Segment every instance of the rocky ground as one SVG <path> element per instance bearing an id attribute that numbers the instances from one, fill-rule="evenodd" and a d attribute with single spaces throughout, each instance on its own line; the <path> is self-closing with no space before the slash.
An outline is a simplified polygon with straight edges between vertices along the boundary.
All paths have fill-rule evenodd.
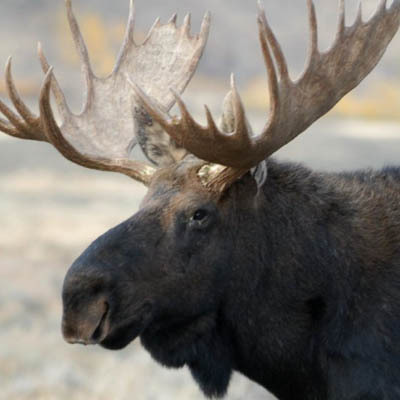
<path id="1" fill-rule="evenodd" d="M 60 332 L 61 303 L 60 296 L 63 277 L 69 265 L 91 241 L 106 230 L 129 216 L 135 211 L 144 191 L 141 186 L 122 176 L 86 170 L 63 160 L 54 150 L 45 144 L 17 141 L 0 136 L 0 388 L 0 399 L 9 400 L 81 400 L 203 399 L 187 370 L 175 371 L 167 370 L 156 364 L 137 342 L 118 352 L 111 352 L 98 348 L 66 345 L 62 339 Z M 393 123 L 327 120 L 315 125 L 308 134 L 301 137 L 279 154 L 280 158 L 304 161 L 314 167 L 337 170 L 397 163 L 400 152 L 400 125 Z M 273 399 L 263 389 L 239 375 L 235 375 L 227 399 Z"/>

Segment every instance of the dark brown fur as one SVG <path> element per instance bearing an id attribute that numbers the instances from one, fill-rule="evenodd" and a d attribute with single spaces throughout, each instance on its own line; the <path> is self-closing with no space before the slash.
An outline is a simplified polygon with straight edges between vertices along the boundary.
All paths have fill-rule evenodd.
<path id="1" fill-rule="evenodd" d="M 96 240 L 71 267 L 64 284 L 64 334 L 78 317 L 86 320 L 85 308 L 100 298 L 105 299 L 110 309 L 106 319 L 111 328 L 100 342 L 103 347 L 117 349 L 125 346 L 138 336 L 155 359 L 168 367 L 188 367 L 207 396 L 222 396 L 226 391 L 232 371 L 237 370 L 262 385 L 282 400 L 348 400 L 398 399 L 400 395 L 400 174 L 399 168 L 338 174 L 315 173 L 299 165 L 277 163 L 270 159 L 268 179 L 260 189 L 249 173 L 220 196 L 207 191 L 197 178 L 198 162 L 188 161 L 158 172 L 137 214 Z M 193 218 L 198 209 L 207 211 L 200 221 Z"/>

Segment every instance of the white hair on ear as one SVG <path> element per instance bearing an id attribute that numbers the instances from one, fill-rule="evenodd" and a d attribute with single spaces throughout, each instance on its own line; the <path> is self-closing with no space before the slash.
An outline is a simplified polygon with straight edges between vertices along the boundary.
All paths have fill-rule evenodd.
<path id="1" fill-rule="evenodd" d="M 267 179 L 268 174 L 268 170 L 267 161 L 265 160 L 261 162 L 260 162 L 257 166 L 251 169 L 251 173 L 255 180 L 257 184 L 258 189 L 260 189 L 265 183 Z"/>

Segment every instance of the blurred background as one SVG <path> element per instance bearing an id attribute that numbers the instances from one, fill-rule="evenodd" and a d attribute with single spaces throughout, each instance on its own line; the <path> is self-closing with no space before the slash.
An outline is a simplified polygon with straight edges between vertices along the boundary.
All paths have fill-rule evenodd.
<path id="1" fill-rule="evenodd" d="M 111 352 L 98 348 L 67 345 L 63 342 L 60 331 L 62 279 L 69 265 L 96 237 L 134 213 L 145 191 L 143 187 L 123 176 L 86 170 L 65 160 L 47 144 L 16 140 L 0 133 L 0 398 L 10 400 L 22 399 L 149 400 L 203 399 L 202 395 L 186 370 L 172 371 L 157 365 L 136 341 L 123 351 Z M 400 36 L 398 35 L 374 72 L 327 116 L 313 125 L 308 132 L 280 151 L 277 158 L 298 161 L 322 170 L 338 170 L 381 166 L 398 162 L 400 151 Z M 165 21 L 178 10 L 181 22 L 185 13 L 191 11 L 193 16 L 193 31 L 198 31 L 202 15 L 207 9 L 213 12 L 213 24 L 207 48 L 197 74 L 184 95 L 194 114 L 203 119 L 202 105 L 206 102 L 217 115 L 227 89 L 230 72 L 235 72 L 244 101 L 250 112 L 250 120 L 257 130 L 265 123 L 267 104 L 267 83 L 257 37 L 255 0 L 137 0 L 137 41 L 143 39 L 157 15 Z M 40 40 L 73 109 L 79 112 L 83 92 L 79 64 L 69 32 L 62 0 L 2 0 L 0 4 L 0 61 L 13 54 L 14 74 L 21 92 L 33 109 L 37 110 L 37 98 L 43 76 L 36 58 L 36 42 Z M 123 36 L 128 10 L 128 0 L 74 0 L 73 5 L 89 48 L 94 69 L 101 77 L 110 73 Z M 293 78 L 299 76 L 305 61 L 308 35 L 305 0 L 265 0 L 266 11 L 287 55 Z M 330 0 L 318 0 L 316 5 L 320 26 L 320 49 L 326 49 L 334 38 L 337 16 L 337 2 Z M 236 373 L 226 399 L 273 399 L 261 388 Z M 357 0 L 347 0 L 347 24 L 353 23 L 358 4 Z M 378 0 L 363 0 L 365 19 L 375 10 Z M 0 97 L 6 100 L 3 78 L 0 82 Z"/>

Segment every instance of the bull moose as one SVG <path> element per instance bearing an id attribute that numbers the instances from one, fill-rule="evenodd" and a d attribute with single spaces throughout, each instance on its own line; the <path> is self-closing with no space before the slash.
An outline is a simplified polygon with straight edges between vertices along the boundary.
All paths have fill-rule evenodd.
<path id="1" fill-rule="evenodd" d="M 96 239 L 70 268 L 64 281 L 62 333 L 68 343 L 98 344 L 107 349 L 121 349 L 138 337 L 155 360 L 168 367 L 187 366 L 207 397 L 224 396 L 234 369 L 260 384 L 283 400 L 392 400 L 400 398 L 400 168 L 348 173 L 319 173 L 297 164 L 279 162 L 270 157 L 333 107 L 347 93 L 358 85 L 377 64 L 400 25 L 400 0 L 394 0 L 390 6 L 382 0 L 373 16 L 365 22 L 360 13 L 352 26 L 345 25 L 344 0 L 339 1 L 339 25 L 333 46 L 323 53 L 318 50 L 317 21 L 313 0 L 308 0 L 311 41 L 306 70 L 296 82 L 290 79 L 284 55 L 259 3 L 258 21 L 259 35 L 269 83 L 270 111 L 267 123 L 260 134 L 253 134 L 232 76 L 231 90 L 225 99 L 223 113 L 219 126 L 206 106 L 207 126 L 200 125 L 193 119 L 180 96 L 192 76 L 201 57 L 209 33 L 210 15 L 205 15 L 199 35 L 191 35 L 189 18 L 178 28 L 175 15 L 166 25 L 157 21 L 141 46 L 133 41 L 134 14 L 132 1 L 125 39 L 113 73 L 103 80 L 93 74 L 87 50 L 69 1 L 65 1 L 72 34 L 82 62 L 87 88 L 85 107 L 79 116 L 72 113 L 41 47 L 38 53 L 45 76 L 39 99 L 40 116 L 33 115 L 21 98 L 13 81 L 10 60 L 6 69 L 6 87 L 16 112 L 0 101 L 0 130 L 14 137 L 49 142 L 66 158 L 85 167 L 122 173 L 148 186 L 148 192 L 136 214 Z M 152 165 L 130 159 L 130 152 L 137 143 Z M 62 122 L 56 123 L 50 101 L 52 91 Z M 177 102 L 181 116 L 171 118 L 169 110 Z"/>

